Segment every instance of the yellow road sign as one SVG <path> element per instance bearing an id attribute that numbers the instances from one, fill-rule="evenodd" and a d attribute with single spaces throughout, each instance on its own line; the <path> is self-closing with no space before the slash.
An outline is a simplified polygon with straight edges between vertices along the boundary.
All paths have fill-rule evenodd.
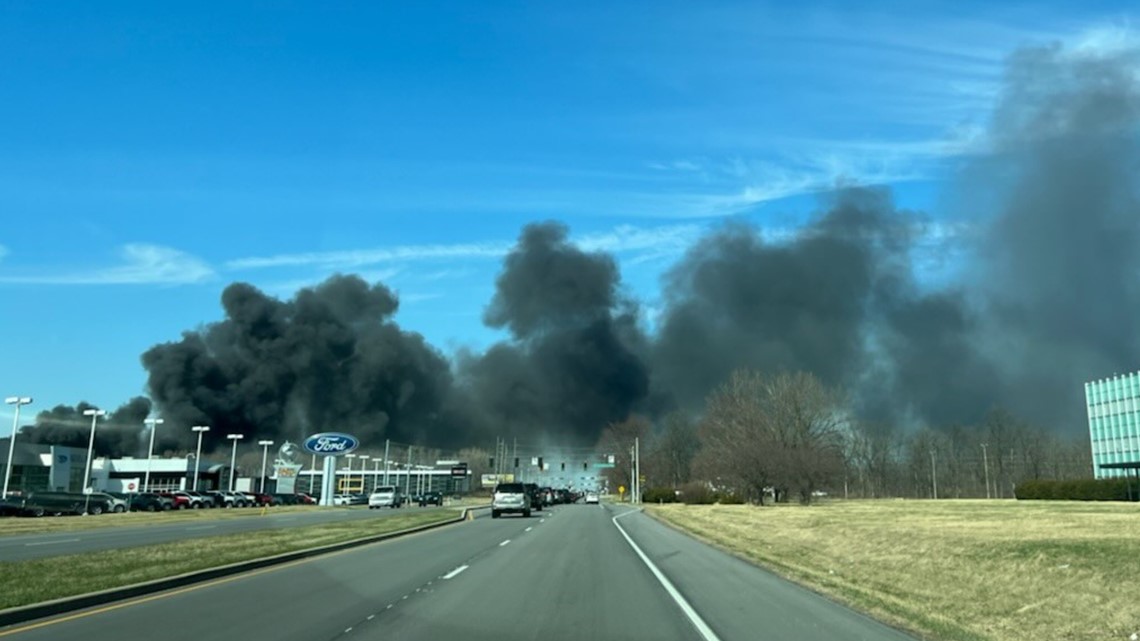
<path id="1" fill-rule="evenodd" d="M 625 493 L 626 489 L 624 485 L 620 485 L 618 489 L 620 495 Z"/>

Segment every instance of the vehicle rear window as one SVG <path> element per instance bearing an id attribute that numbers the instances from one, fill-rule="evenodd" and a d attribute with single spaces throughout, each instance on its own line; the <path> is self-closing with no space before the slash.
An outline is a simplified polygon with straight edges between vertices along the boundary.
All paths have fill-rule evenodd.
<path id="1" fill-rule="evenodd" d="M 383 486 L 381 487 L 377 487 L 374 491 L 374 493 L 395 493 L 396 488 L 392 486 Z"/>
<path id="2" fill-rule="evenodd" d="M 525 491 L 523 484 L 519 483 L 509 483 L 505 484 L 501 484 L 495 489 L 496 493 L 524 493 Z"/>

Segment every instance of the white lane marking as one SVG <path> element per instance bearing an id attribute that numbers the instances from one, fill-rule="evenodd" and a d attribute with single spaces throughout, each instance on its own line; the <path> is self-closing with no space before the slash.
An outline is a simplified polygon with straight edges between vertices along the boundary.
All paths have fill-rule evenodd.
<path id="1" fill-rule="evenodd" d="M 657 567 L 631 538 L 618 522 L 618 519 L 640 511 L 639 509 L 626 512 L 611 519 L 613 523 L 625 539 L 658 580 L 667 592 L 694 626 L 705 641 L 720 641 L 719 638 L 674 586 L 671 582 Z"/>
<path id="2" fill-rule="evenodd" d="M 188 531 L 202 530 L 213 529 L 217 527 L 216 525 L 209 525 L 205 526 L 188 527 L 184 529 Z"/>
<path id="3" fill-rule="evenodd" d="M 541 524 L 545 522 L 545 519 L 540 519 L 539 523 Z"/>
<path id="4" fill-rule="evenodd" d="M 374 619 L 375 617 L 374 613 L 373 615 L 369 615 L 366 620 L 370 621 Z"/>
<path id="5" fill-rule="evenodd" d="M 346 628 L 344 632 L 346 633 L 350 633 L 351 632 L 353 628 L 351 627 L 347 628 Z"/>
<path id="6" fill-rule="evenodd" d="M 511 542 L 509 539 L 504 541 L 499 544 L 499 547 L 501 547 L 505 546 Z"/>
<path id="7" fill-rule="evenodd" d="M 451 579 L 458 575 L 464 571 L 470 566 L 466 565 L 463 565 L 458 567 L 442 577 L 442 579 L 447 580 Z"/>
<path id="8" fill-rule="evenodd" d="M 35 546 L 57 544 L 62 543 L 77 542 L 81 540 L 78 538 L 73 538 L 69 539 L 65 539 L 48 541 L 36 542 L 25 543 L 25 546 Z"/>
<path id="9" fill-rule="evenodd" d="M 528 527 L 523 531 L 528 532 L 532 531 L 533 527 L 531 526 L 532 527 Z"/>

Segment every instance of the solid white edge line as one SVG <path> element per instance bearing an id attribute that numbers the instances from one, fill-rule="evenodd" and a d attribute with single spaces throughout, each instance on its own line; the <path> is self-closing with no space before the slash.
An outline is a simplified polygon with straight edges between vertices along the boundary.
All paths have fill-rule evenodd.
<path id="1" fill-rule="evenodd" d="M 464 571 L 470 567 L 467 565 L 463 565 L 458 567 L 442 577 L 442 579 L 448 580 L 453 578 Z"/>
<path id="2" fill-rule="evenodd" d="M 612 522 L 639 557 L 645 564 L 701 635 L 707 641 L 720 641 L 719 637 L 714 632 L 680 593 L 671 582 L 647 556 L 633 540 L 618 522 L 618 518 L 642 511 L 640 509 L 628 511 L 612 518 Z"/>
<path id="3" fill-rule="evenodd" d="M 24 546 L 38 546 L 55 544 L 77 542 L 81 540 L 78 538 L 71 538 L 69 539 L 55 540 L 25 543 Z"/>

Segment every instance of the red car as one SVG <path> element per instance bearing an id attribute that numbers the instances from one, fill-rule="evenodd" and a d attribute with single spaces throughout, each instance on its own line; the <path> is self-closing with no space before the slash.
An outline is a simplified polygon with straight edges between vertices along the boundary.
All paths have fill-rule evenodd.
<path id="1" fill-rule="evenodd" d="M 161 492 L 157 495 L 173 500 L 173 509 L 179 510 L 192 508 L 193 504 L 191 498 L 187 495 L 181 493 L 165 492 Z"/>

